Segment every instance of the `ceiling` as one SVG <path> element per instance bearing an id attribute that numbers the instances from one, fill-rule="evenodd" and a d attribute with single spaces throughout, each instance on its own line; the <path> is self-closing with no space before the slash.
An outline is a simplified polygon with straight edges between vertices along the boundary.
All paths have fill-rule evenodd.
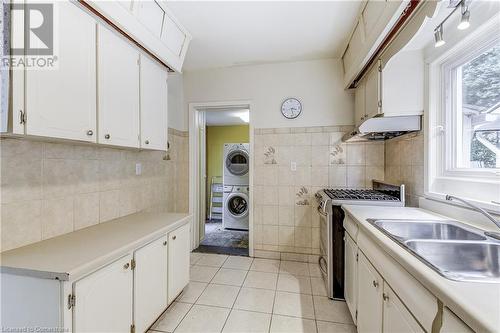
<path id="1" fill-rule="evenodd" d="M 191 34 L 193 38 L 189 47 L 183 70 L 191 71 L 209 68 L 266 63 L 341 57 L 363 1 L 302 1 L 298 2 L 284 1 L 167 1 L 167 5 Z"/>
<path id="2" fill-rule="evenodd" d="M 249 109 L 233 109 L 225 110 L 221 109 L 216 111 L 206 111 L 205 116 L 206 126 L 220 126 L 243 125 L 248 125 L 249 121 Z"/>

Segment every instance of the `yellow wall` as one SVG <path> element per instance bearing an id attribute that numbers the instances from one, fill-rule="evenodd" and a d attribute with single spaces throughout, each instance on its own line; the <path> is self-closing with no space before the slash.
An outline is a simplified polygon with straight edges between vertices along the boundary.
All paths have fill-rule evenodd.
<path id="1" fill-rule="evenodd" d="M 207 163 L 206 167 L 207 175 L 207 203 L 210 195 L 210 183 L 213 176 L 218 176 L 222 177 L 223 149 L 224 143 L 249 143 L 249 125 L 236 125 L 234 126 L 208 126 L 206 129 L 206 159 Z"/>

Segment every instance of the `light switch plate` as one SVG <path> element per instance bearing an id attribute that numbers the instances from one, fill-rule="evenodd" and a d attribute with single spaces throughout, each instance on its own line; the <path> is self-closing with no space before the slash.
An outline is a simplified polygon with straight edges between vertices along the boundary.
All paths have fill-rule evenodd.
<path id="1" fill-rule="evenodd" d="M 297 169 L 297 162 L 293 161 L 292 161 L 290 165 L 291 171 L 296 171 Z"/>
<path id="2" fill-rule="evenodd" d="M 136 163 L 135 167 L 135 171 L 136 175 L 141 175 L 142 173 L 142 164 L 140 163 Z"/>

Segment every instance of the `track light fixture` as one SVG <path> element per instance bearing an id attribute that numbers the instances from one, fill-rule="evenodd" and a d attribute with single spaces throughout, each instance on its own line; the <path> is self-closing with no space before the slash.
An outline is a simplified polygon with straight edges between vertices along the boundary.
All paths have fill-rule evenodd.
<path id="1" fill-rule="evenodd" d="M 446 43 L 443 37 L 443 26 L 446 21 L 450 18 L 455 11 L 459 8 L 461 13 L 460 22 L 457 26 L 457 29 L 462 30 L 469 28 L 470 24 L 470 13 L 469 8 L 466 2 L 472 0 L 461 0 L 460 2 L 453 10 L 434 30 L 435 47 L 439 47 L 444 45 Z"/>

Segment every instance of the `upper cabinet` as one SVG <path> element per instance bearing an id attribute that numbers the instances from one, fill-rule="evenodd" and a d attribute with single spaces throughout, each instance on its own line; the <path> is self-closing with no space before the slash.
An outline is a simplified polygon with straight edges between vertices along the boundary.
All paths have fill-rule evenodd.
<path id="1" fill-rule="evenodd" d="M 171 11 L 167 8 L 164 1 L 145 0 L 121 1 L 84 0 L 84 2 L 104 16 L 135 40 L 142 46 L 175 71 L 181 72 L 184 60 L 191 38 L 189 33 L 175 17 Z"/>
<path id="2" fill-rule="evenodd" d="M 163 150 L 167 150 L 167 72 L 165 68 L 154 61 L 149 57 L 145 55 L 141 55 L 140 68 L 140 90 L 141 120 L 140 124 L 141 128 L 141 148 Z"/>
<path id="3" fill-rule="evenodd" d="M 72 3 L 68 2 L 56 2 L 59 18 L 57 68 L 51 70 L 45 69 L 36 70 L 16 71 L 14 78 L 16 79 L 24 74 L 25 82 L 25 108 L 20 107 L 13 110 L 13 118 L 17 125 L 26 125 L 19 131 L 31 135 L 53 137 L 86 141 L 96 142 L 96 61 L 95 57 L 96 47 L 96 21 L 89 15 Z M 13 85 L 12 89 L 17 89 L 12 95 L 22 95 L 22 87 Z"/>
<path id="4" fill-rule="evenodd" d="M 399 18 L 410 1 L 406 0 L 383 1 L 377 0 L 368 0 L 365 5 L 357 22 L 342 57 L 344 68 L 344 83 L 346 87 L 350 86 L 353 81 L 390 31 Z"/>
<path id="5" fill-rule="evenodd" d="M 98 112 L 99 134 L 98 139 L 99 143 L 108 144 L 118 146 L 139 147 L 139 50 L 115 32 L 99 24 L 98 31 Z"/>

